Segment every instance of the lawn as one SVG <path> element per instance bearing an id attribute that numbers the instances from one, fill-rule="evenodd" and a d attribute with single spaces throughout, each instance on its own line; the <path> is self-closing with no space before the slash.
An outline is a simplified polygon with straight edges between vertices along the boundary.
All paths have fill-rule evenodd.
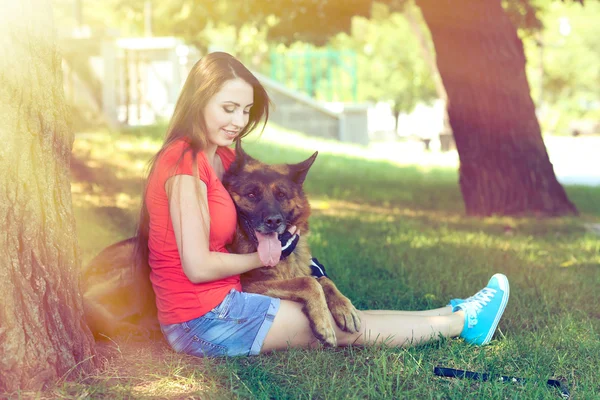
<path id="1" fill-rule="evenodd" d="M 503 272 L 511 281 L 511 299 L 492 344 L 482 348 L 471 347 L 458 339 L 407 349 L 382 347 L 306 350 L 294 350 L 250 358 L 222 359 L 198 359 L 173 353 L 163 342 L 121 337 L 98 343 L 105 368 L 94 376 L 72 382 L 63 382 L 41 397 L 138 398 L 248 398 L 252 399 L 425 398 L 560 398 L 558 391 L 543 384 L 549 377 L 565 380 L 573 396 L 586 399 L 600 396 L 600 294 L 600 243 L 598 235 L 586 229 L 585 224 L 600 222 L 600 187 L 565 187 L 571 199 L 583 213 L 580 217 L 558 219 L 466 218 L 454 168 L 446 166 L 452 155 L 401 153 L 388 146 L 359 147 L 320 140 L 269 126 L 261 138 L 249 137 L 244 148 L 255 157 L 268 162 L 300 162 L 319 149 L 319 155 L 304 184 L 312 206 L 310 243 L 313 253 L 323 262 L 339 288 L 361 309 L 397 309 L 414 310 L 444 306 L 450 298 L 468 296 L 480 288 L 494 272 Z M 134 233 L 145 164 L 160 144 L 159 129 L 117 133 L 87 133 L 76 136 L 72 169 L 73 197 L 83 264 L 104 247 Z M 495 382 L 478 382 L 435 377 L 432 372 L 435 365 L 531 378 L 525 385 Z"/>

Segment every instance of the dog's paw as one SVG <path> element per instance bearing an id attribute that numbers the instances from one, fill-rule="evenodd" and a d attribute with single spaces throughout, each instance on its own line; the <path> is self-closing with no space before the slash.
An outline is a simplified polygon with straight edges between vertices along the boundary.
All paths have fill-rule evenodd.
<path id="1" fill-rule="evenodd" d="M 360 331 L 362 323 L 358 310 L 353 306 L 351 306 L 351 311 L 345 315 L 345 321 L 346 326 L 344 330 L 351 333 L 357 333 Z"/>
<path id="2" fill-rule="evenodd" d="M 356 333 L 360 331 L 361 325 L 361 319 L 358 310 L 354 307 L 350 301 L 346 299 L 347 301 L 334 307 L 330 310 L 338 327 L 343 330 L 350 333 Z"/>
<path id="3" fill-rule="evenodd" d="M 313 329 L 313 333 L 317 339 L 318 339 L 325 345 L 333 347 L 337 347 L 337 340 L 334 328 L 330 321 L 328 320 L 325 322 L 320 324 L 316 324 Z"/>

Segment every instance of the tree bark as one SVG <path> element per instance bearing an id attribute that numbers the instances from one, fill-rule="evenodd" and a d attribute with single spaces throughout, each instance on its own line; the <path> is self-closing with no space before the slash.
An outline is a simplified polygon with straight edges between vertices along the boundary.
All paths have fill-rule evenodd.
<path id="1" fill-rule="evenodd" d="M 0 305 L 0 392 L 13 392 L 17 390 L 40 390 L 58 380 L 71 378 L 79 373 L 92 371 L 97 365 L 93 338 L 85 322 L 79 285 L 80 263 L 71 199 L 69 172 L 73 136 L 67 121 L 68 113 L 62 86 L 61 60 L 56 47 L 50 0 L 0 0 L 0 171 Z"/>
<path id="2" fill-rule="evenodd" d="M 532 214 L 554 216 L 578 213 L 557 180 L 543 141 L 525 70 L 525 57 L 522 43 L 515 28 L 502 8 L 500 0 L 416 0 L 432 35 L 436 51 L 438 68 L 448 95 L 448 113 L 460 159 L 460 186 L 468 215 L 480 216 Z"/>

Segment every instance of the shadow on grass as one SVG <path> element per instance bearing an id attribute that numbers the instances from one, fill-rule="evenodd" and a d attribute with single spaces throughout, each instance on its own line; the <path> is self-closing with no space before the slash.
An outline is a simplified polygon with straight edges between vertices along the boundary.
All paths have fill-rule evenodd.
<path id="1" fill-rule="evenodd" d="M 600 217 L 600 186 L 590 187 L 591 186 L 573 185 L 567 185 L 569 186 L 564 186 L 568 196 L 578 209 L 581 214 L 594 216 L 596 217 Z"/>
<path id="2" fill-rule="evenodd" d="M 139 215 L 140 201 L 143 188 L 142 172 L 145 164 L 152 154 L 148 149 L 132 147 L 120 151 L 116 151 L 115 138 L 108 135 L 91 134 L 76 139 L 71 160 L 71 183 L 73 204 L 83 265 L 93 258 L 99 251 L 111 244 L 134 235 Z M 118 137 L 122 140 L 129 140 Z"/>

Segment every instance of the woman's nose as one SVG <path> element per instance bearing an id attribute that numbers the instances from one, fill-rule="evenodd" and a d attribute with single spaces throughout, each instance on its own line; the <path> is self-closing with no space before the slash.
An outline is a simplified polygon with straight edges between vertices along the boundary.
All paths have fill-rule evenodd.
<path id="1" fill-rule="evenodd" d="M 245 126 L 245 116 L 243 110 L 242 111 L 238 111 L 234 112 L 232 120 L 232 122 L 235 126 L 240 127 L 240 128 Z"/>

